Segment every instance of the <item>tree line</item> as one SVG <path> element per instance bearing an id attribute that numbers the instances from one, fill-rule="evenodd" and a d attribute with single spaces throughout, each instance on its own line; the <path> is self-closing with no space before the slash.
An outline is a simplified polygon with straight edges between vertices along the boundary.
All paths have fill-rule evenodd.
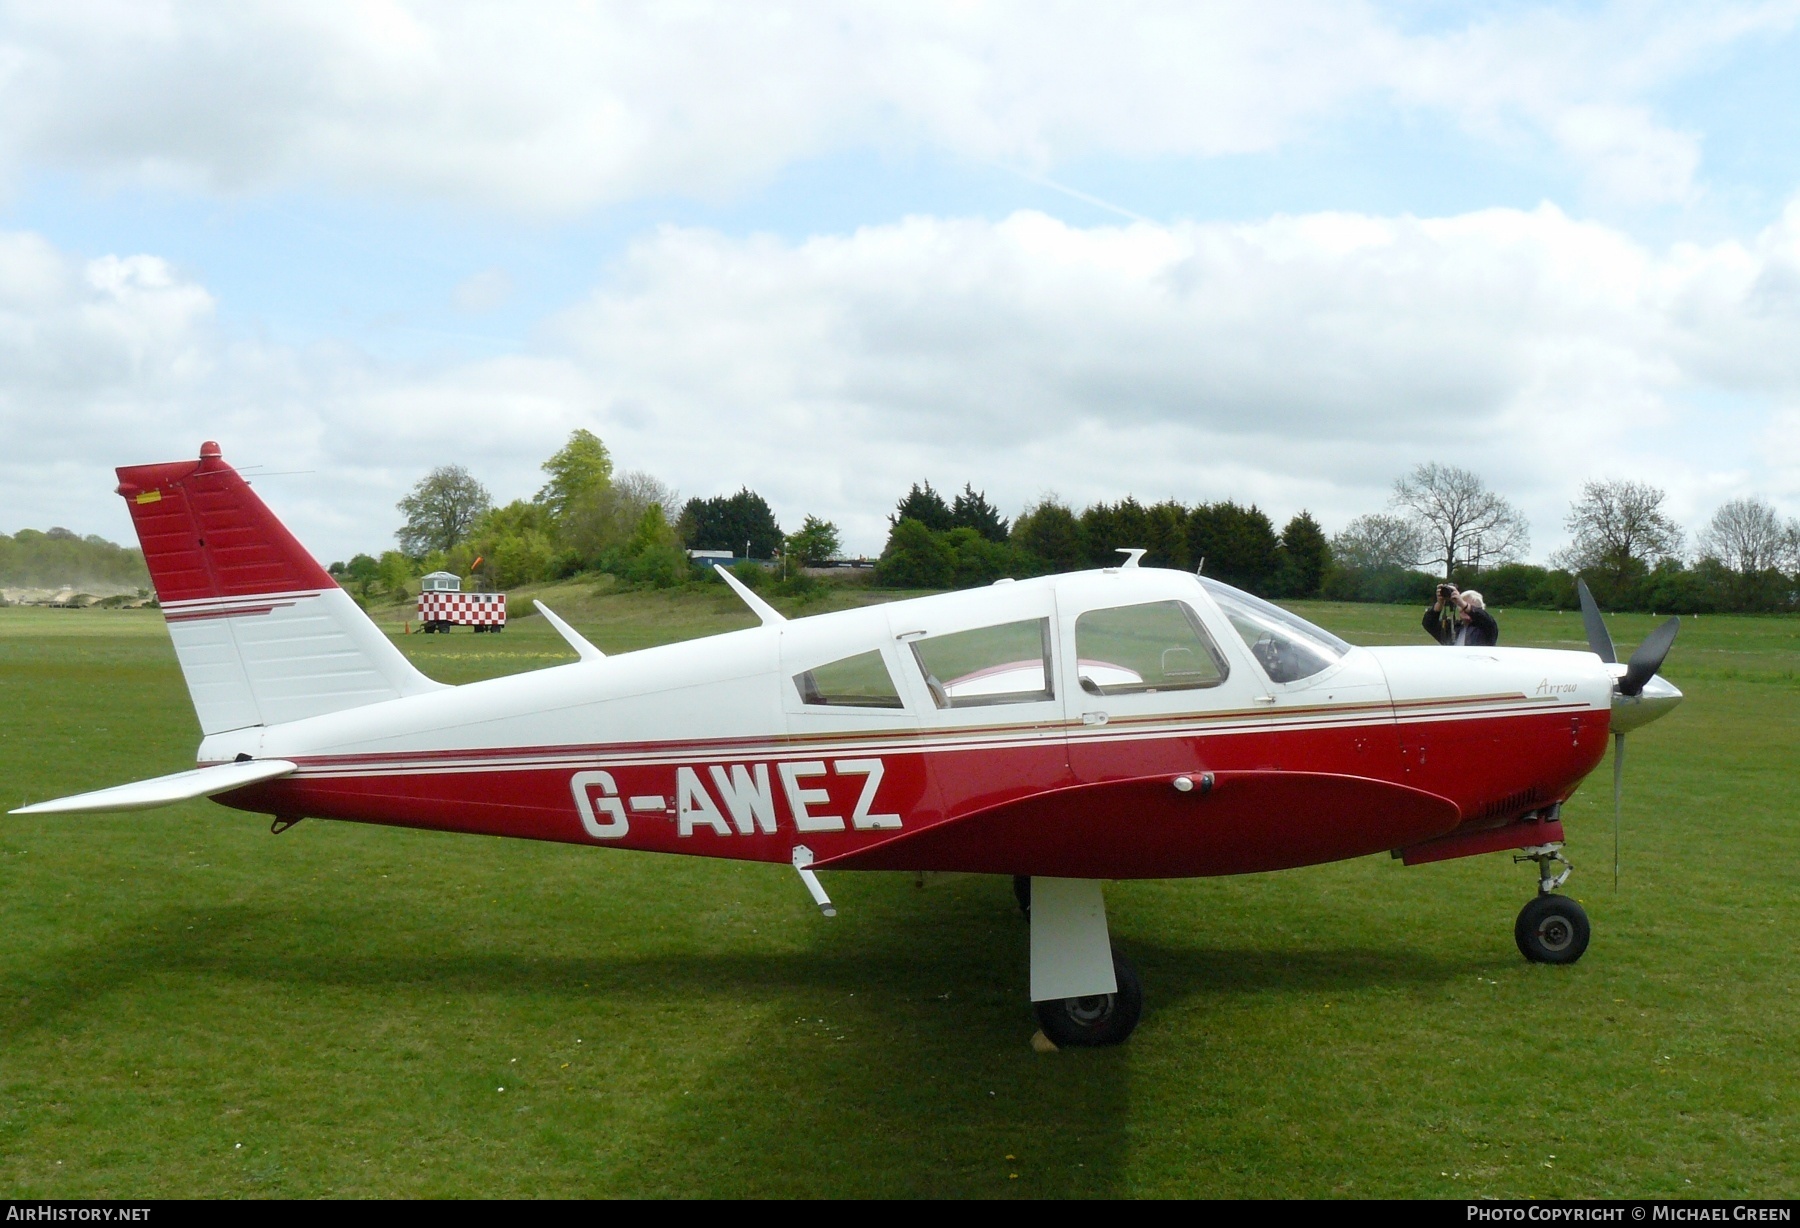
<path id="1" fill-rule="evenodd" d="M 53 527 L 46 531 L 25 528 L 12 535 L 0 534 L 0 581 L 12 587 L 45 588 L 72 587 L 147 588 L 151 581 L 140 550 L 118 545 L 96 535 L 81 536 L 64 527 Z"/>
<path id="2" fill-rule="evenodd" d="M 1425 604 L 1444 579 L 1479 590 L 1495 607 L 1575 608 L 1577 577 L 1584 579 L 1607 608 L 1682 613 L 1800 610 L 1800 520 L 1783 520 L 1768 502 L 1750 497 L 1726 502 L 1694 536 L 1693 545 L 1664 509 L 1665 492 L 1645 483 L 1621 479 L 1588 481 L 1564 520 L 1573 540 L 1542 566 L 1521 561 L 1530 544 L 1528 523 L 1515 507 L 1469 470 L 1431 462 L 1395 480 L 1387 510 L 1361 515 L 1330 539 L 1306 510 L 1294 515 L 1279 532 L 1261 509 L 1228 500 L 1189 507 L 1178 501 L 1095 503 L 1078 513 L 1052 495 L 1037 502 L 1008 527 L 970 485 L 948 505 L 928 482 L 914 485 L 890 517 L 892 528 L 876 573 L 878 582 L 905 587 L 960 587 L 990 582 L 1002 575 L 1030 575 L 1115 564 L 1122 548 L 1144 549 L 1143 565 L 1193 569 L 1265 597 Z"/>
<path id="3" fill-rule="evenodd" d="M 1393 511 L 1360 516 L 1332 539 L 1333 561 L 1320 595 L 1333 599 L 1371 601 L 1429 601 L 1435 584 L 1444 578 L 1481 590 L 1489 605 L 1565 609 L 1577 607 L 1576 578 L 1586 581 L 1603 607 L 1667 613 L 1782 612 L 1800 610 L 1800 521 L 1782 518 L 1765 499 L 1741 498 L 1725 502 L 1691 538 L 1665 509 L 1666 492 L 1647 483 L 1623 479 L 1589 480 L 1563 521 L 1572 541 L 1541 566 L 1519 561 L 1527 546 L 1523 519 L 1484 488 L 1472 473 L 1443 466 L 1422 466 L 1396 485 Z"/>
<path id="4" fill-rule="evenodd" d="M 727 550 L 741 557 L 793 561 L 795 591 L 809 587 L 798 569 L 834 558 L 842 547 L 836 525 L 809 515 L 795 534 L 784 534 L 768 502 L 747 487 L 731 495 L 682 500 L 672 487 L 646 471 L 617 472 L 610 451 L 593 432 L 580 428 L 540 467 L 547 480 L 534 496 L 497 505 L 485 487 L 462 465 L 439 466 L 428 473 L 396 504 L 405 521 L 396 532 L 398 549 L 331 564 L 330 572 L 365 602 L 379 596 L 406 601 L 417 578 L 432 571 L 451 571 L 479 588 L 499 590 L 587 573 L 607 574 L 630 586 L 669 587 L 698 580 L 688 550 Z M 755 583 L 764 580 L 760 570 L 749 574 Z"/>
<path id="5" fill-rule="evenodd" d="M 1666 511 L 1664 491 L 1629 480 L 1590 480 L 1566 516 L 1571 543 L 1541 566 L 1522 561 L 1531 546 L 1527 521 L 1512 504 L 1469 470 L 1432 462 L 1397 478 L 1385 509 L 1359 516 L 1332 536 L 1304 509 L 1279 527 L 1254 503 L 1123 499 L 1075 509 L 1054 495 L 1045 496 L 1010 520 L 971 482 L 946 498 L 927 479 L 898 498 L 872 582 L 893 588 L 954 588 L 1117 563 L 1122 549 L 1144 549 L 1143 565 L 1195 570 L 1272 598 L 1425 603 L 1443 579 L 1481 589 L 1491 605 L 1574 608 L 1576 577 L 1584 577 L 1607 608 L 1683 612 L 1793 610 L 1800 606 L 1800 525 L 1760 499 L 1733 499 L 1690 538 Z M 366 599 L 375 589 L 402 597 L 410 581 L 425 571 L 446 569 L 498 589 L 586 573 L 606 573 L 627 584 L 664 587 L 697 580 L 688 550 L 716 550 L 780 563 L 796 596 L 817 587 L 800 571 L 838 557 L 842 540 L 834 523 L 809 515 L 793 533 L 784 532 L 767 501 L 746 486 L 733 494 L 682 499 L 671 487 L 641 470 L 615 474 L 611 453 L 594 433 L 579 429 L 542 467 L 547 479 L 535 496 L 498 506 L 475 478 L 459 465 L 433 469 L 400 502 L 399 550 L 333 565 L 333 572 Z"/>
<path id="6" fill-rule="evenodd" d="M 1116 503 L 1097 503 L 1077 513 L 1055 496 L 1046 496 L 1009 524 L 971 483 L 948 504 L 928 481 L 914 486 L 896 505 L 888 541 L 876 568 L 876 582 L 897 587 L 966 587 L 999 579 L 1113 565 L 1121 561 L 1120 549 L 1145 549 L 1141 565 L 1192 569 L 1203 564 L 1207 574 L 1245 588 L 1275 596 L 1304 597 L 1317 593 L 1329 563 L 1329 544 L 1312 515 L 1302 510 L 1278 534 L 1265 512 L 1230 501 L 1188 507 L 1171 499 L 1146 506 L 1130 496 Z"/>

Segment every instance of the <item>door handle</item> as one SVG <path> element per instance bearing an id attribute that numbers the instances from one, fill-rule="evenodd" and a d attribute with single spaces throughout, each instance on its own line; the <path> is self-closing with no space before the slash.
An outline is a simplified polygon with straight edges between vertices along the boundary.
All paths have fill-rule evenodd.
<path id="1" fill-rule="evenodd" d="M 1082 718 L 1083 724 L 1087 726 L 1102 726 L 1108 723 L 1109 718 L 1106 712 L 1085 712 Z"/>

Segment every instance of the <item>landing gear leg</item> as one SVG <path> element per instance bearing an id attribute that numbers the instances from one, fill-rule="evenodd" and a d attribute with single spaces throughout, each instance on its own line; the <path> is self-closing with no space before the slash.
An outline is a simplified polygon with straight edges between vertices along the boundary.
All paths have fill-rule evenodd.
<path id="1" fill-rule="evenodd" d="M 1584 909 L 1574 899 L 1554 893 L 1568 878 L 1573 866 L 1561 855 L 1561 844 L 1552 843 L 1523 849 L 1514 858 L 1515 862 L 1534 861 L 1538 866 L 1539 894 L 1522 908 L 1515 923 L 1515 941 L 1522 954 L 1532 962 L 1555 964 L 1573 964 L 1585 953 L 1590 937 L 1590 925 Z"/>
<path id="2" fill-rule="evenodd" d="M 1031 998 L 1045 1037 L 1058 1046 L 1102 1046 L 1122 1043 L 1134 1030 L 1142 1011 L 1142 987 L 1134 968 L 1111 948 L 1100 882 L 1093 880 L 1034 878 L 1029 880 L 1031 943 Z"/>

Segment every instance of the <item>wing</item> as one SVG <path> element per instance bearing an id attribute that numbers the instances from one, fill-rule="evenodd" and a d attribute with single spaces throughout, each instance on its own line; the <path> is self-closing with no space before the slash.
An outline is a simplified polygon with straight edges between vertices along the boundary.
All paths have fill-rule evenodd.
<path id="1" fill-rule="evenodd" d="M 1444 834 L 1460 822 L 1458 807 L 1445 797 L 1383 781 L 1337 774 L 1256 770 L 1211 772 L 1212 785 L 1180 791 L 1167 773 L 1055 790 L 940 822 L 870 848 L 827 860 L 818 869 L 952 870 L 1082 878 L 1184 877 L 1269 871 L 1388 851 Z"/>

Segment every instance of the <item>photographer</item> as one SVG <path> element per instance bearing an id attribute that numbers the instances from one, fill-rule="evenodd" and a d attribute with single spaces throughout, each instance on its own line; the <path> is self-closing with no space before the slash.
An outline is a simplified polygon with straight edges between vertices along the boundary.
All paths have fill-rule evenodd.
<path id="1" fill-rule="evenodd" d="M 1425 631 L 1441 644 L 1448 646 L 1492 646 L 1497 644 L 1499 633 L 1496 621 L 1485 609 L 1485 603 L 1480 593 L 1472 590 L 1461 592 L 1451 583 L 1438 585 L 1435 602 L 1425 613 L 1422 621 Z"/>

